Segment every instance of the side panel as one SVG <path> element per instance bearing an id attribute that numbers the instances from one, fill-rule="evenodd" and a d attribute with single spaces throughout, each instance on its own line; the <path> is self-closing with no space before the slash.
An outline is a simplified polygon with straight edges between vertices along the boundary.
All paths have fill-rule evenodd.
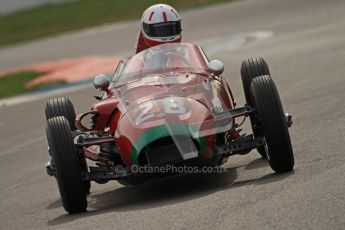
<path id="1" fill-rule="evenodd" d="M 97 124 L 95 128 L 95 130 L 103 130 L 106 126 L 108 124 L 109 120 L 114 113 L 117 108 L 118 102 L 118 101 L 112 98 L 108 98 L 110 99 L 106 99 L 96 104 L 95 103 L 91 110 L 99 113 L 98 121 L 97 119 Z M 114 123 L 114 122 L 115 121 L 111 122 Z"/>

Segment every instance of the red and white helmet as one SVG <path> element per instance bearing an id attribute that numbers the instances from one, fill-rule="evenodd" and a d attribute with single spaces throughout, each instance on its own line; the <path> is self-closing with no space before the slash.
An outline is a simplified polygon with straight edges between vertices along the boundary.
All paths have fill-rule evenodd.
<path id="1" fill-rule="evenodd" d="M 181 32 L 182 31 L 181 26 L 181 19 L 179 15 L 176 10 L 172 7 L 168 5 L 164 4 L 155 4 L 144 11 L 142 18 L 142 32 L 144 41 L 146 45 L 150 47 L 165 43 L 177 42 L 181 42 L 182 37 Z"/>

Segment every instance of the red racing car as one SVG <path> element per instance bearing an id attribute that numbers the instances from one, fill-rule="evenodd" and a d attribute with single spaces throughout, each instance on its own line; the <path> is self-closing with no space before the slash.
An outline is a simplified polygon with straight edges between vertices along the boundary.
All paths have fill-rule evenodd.
<path id="1" fill-rule="evenodd" d="M 45 110 L 47 121 L 46 129 L 51 161 L 46 164 L 47 174 L 56 177 L 64 208 L 69 213 L 76 213 L 85 211 L 87 207 L 86 197 L 90 189 L 90 182 L 105 183 L 111 180 L 116 180 L 122 184 L 135 184 L 158 177 L 175 174 L 151 170 L 155 167 L 159 169 L 186 166 L 201 168 L 219 166 L 226 162 L 229 156 L 237 154 L 247 154 L 254 148 L 267 160 L 274 171 L 279 173 L 293 170 L 294 160 L 288 128 L 292 125 L 292 116 L 284 112 L 277 89 L 272 79 L 266 62 L 261 58 L 245 60 L 242 64 L 241 73 L 246 103 L 244 107 L 237 107 L 229 86 L 221 75 L 224 69 L 223 64 L 217 60 L 210 61 L 199 46 L 185 43 L 167 43 L 147 49 L 119 63 L 112 79 L 104 75 L 97 76 L 94 80 L 95 87 L 104 92 L 103 96 L 95 97 L 99 101 L 92 106 L 91 111 L 76 116 L 73 105 L 69 99 L 64 97 L 48 101 Z M 251 135 L 241 134 L 240 127 L 248 116 L 253 130 Z M 93 160 L 95 165 L 88 167 L 86 159 Z"/>

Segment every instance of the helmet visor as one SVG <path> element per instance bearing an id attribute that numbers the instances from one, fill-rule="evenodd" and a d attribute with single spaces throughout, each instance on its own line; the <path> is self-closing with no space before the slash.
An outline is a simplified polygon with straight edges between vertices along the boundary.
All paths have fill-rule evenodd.
<path id="1" fill-rule="evenodd" d="M 181 34 L 181 21 L 171 21 L 169 22 L 160 22 L 162 23 L 149 24 L 143 23 L 143 30 L 145 33 L 146 34 L 151 37 L 169 37 L 179 35 Z"/>

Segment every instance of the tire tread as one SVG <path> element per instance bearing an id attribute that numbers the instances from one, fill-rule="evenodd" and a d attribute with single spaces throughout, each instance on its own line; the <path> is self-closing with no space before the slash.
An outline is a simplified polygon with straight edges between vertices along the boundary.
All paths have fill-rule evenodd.
<path id="1" fill-rule="evenodd" d="M 287 126 L 283 109 L 278 92 L 275 84 L 269 75 L 260 76 L 252 80 L 251 89 L 252 95 L 261 123 L 264 134 L 266 139 L 269 152 L 269 162 L 273 170 L 277 172 L 284 172 L 293 170 L 294 160 L 290 137 Z"/>
<path id="2" fill-rule="evenodd" d="M 86 195 L 83 190 L 81 178 L 81 173 L 78 156 L 75 150 L 68 121 L 65 117 L 60 116 L 52 118 L 47 121 L 47 131 L 48 141 L 56 167 L 57 176 L 56 174 L 59 189 L 62 200 L 63 206 L 67 212 L 71 214 L 85 211 L 87 206 Z"/>
<path id="3" fill-rule="evenodd" d="M 75 123 L 76 113 L 73 105 L 69 98 L 65 97 L 61 97 L 59 98 L 55 98 L 50 100 L 46 103 L 45 112 L 46 118 L 47 120 L 54 117 L 60 116 L 64 116 L 68 121 L 72 130 L 76 130 Z"/>

